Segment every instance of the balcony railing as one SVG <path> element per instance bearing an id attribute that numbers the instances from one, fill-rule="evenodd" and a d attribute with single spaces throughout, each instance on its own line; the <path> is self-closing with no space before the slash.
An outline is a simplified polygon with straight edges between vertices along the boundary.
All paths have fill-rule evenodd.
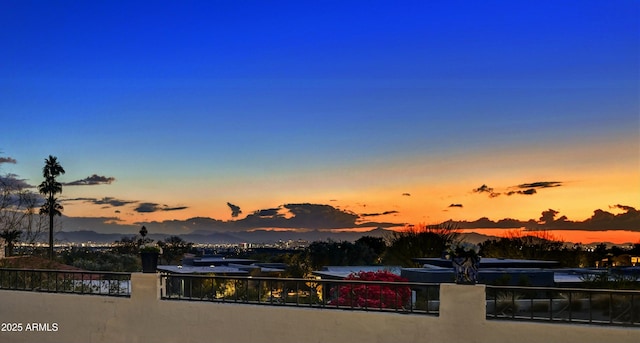
<path id="1" fill-rule="evenodd" d="M 439 284 L 433 284 L 402 282 L 384 282 L 344 280 L 249 277 L 209 276 L 176 274 L 162 274 L 162 299 L 238 303 L 264 305 L 371 311 L 393 312 L 438 315 L 439 311 Z"/>
<path id="2" fill-rule="evenodd" d="M 496 319 L 527 320 L 566 323 L 580 323 L 627 326 L 640 326 L 640 291 L 628 290 L 616 290 L 565 288 L 520 287 L 498 286 L 492 286 L 486 285 L 487 301 L 487 319 Z"/>
<path id="3" fill-rule="evenodd" d="M 124 297 L 129 297 L 131 292 L 131 273 L 106 272 L 69 271 L 57 270 L 23 269 L 12 269 L 0 268 L 0 289 L 39 292 L 66 293 Z"/>

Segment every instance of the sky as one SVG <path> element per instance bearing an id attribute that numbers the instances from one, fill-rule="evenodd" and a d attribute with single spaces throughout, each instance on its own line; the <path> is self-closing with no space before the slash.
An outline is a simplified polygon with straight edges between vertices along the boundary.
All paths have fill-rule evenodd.
<path id="1" fill-rule="evenodd" d="M 504 218 L 552 229 L 640 231 L 640 3 L 636 1 L 400 1 L 50 1 L 0 0 L 0 175 L 33 187 L 41 182 L 45 157 L 56 156 L 66 172 L 59 179 L 63 184 L 64 228 L 136 233 L 139 226 L 178 233 L 192 230 L 196 218 L 204 220 L 203 229 L 230 230 L 283 227 L 328 228 L 394 227 L 409 224 L 435 224 L 450 220 L 499 228 Z"/>

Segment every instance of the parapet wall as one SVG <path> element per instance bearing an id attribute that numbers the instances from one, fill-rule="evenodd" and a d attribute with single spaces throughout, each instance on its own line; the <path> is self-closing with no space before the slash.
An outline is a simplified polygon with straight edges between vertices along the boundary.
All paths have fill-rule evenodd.
<path id="1" fill-rule="evenodd" d="M 0 290 L 0 321 L 4 330 L 21 323 L 22 331 L 0 332 L 0 342 L 93 342 L 98 343 L 135 342 L 235 342 L 295 343 L 308 342 L 405 342 L 409 343 L 440 342 L 536 342 L 617 342 L 640 342 L 640 328 L 609 327 L 586 325 L 486 320 L 485 289 L 483 285 L 470 286 L 450 284 L 441 284 L 439 317 L 423 315 L 290 307 L 280 307 L 238 304 L 160 300 L 159 276 L 155 274 L 131 274 L 132 292 L 130 299 L 85 295 L 26 292 Z"/>

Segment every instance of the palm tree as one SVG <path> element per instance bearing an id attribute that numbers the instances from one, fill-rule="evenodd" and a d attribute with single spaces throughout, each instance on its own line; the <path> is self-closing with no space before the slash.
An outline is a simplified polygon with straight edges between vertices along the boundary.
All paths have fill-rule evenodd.
<path id="1" fill-rule="evenodd" d="M 9 229 L 1 231 L 0 232 L 0 238 L 4 239 L 6 244 L 5 256 L 12 256 L 13 254 L 13 248 L 15 243 L 19 241 L 22 233 L 21 230 L 15 229 Z"/>
<path id="2" fill-rule="evenodd" d="M 54 216 L 60 216 L 63 209 L 55 195 L 62 192 L 62 184 L 56 181 L 56 177 L 66 172 L 58 162 L 56 157 L 49 155 L 48 159 L 45 159 L 45 165 L 43 168 L 43 176 L 45 179 L 38 187 L 39 192 L 45 196 L 45 202 L 40 210 L 40 214 L 47 214 L 49 217 L 49 258 L 52 259 L 54 255 L 53 250 L 53 238 Z"/>

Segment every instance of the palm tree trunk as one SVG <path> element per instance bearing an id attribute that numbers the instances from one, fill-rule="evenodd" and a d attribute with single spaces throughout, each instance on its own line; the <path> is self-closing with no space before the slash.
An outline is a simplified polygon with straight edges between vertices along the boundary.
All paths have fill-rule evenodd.
<path id="1" fill-rule="evenodd" d="M 50 211 L 49 215 L 50 219 L 49 226 L 49 259 L 52 260 L 54 259 L 53 231 L 54 221 L 54 215 L 53 211 Z"/>

